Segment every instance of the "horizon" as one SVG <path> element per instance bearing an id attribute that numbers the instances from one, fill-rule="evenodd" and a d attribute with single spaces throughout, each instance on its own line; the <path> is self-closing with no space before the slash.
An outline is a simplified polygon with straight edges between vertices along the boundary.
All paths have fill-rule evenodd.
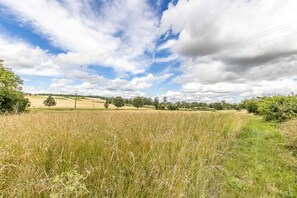
<path id="1" fill-rule="evenodd" d="M 14 0 L 0 0 L 0 59 L 4 60 L 4 66 L 10 68 L 24 80 L 23 92 L 35 94 L 49 93 L 56 94 L 74 94 L 105 97 L 120 96 L 127 98 L 139 96 L 154 98 L 168 97 L 169 101 L 196 101 L 209 103 L 223 100 L 230 103 L 238 103 L 244 99 L 258 96 L 287 95 L 297 92 L 297 24 L 293 22 L 297 16 L 297 2 L 292 0 L 283 1 L 269 0 L 249 0 L 226 1 L 214 0 L 207 1 L 197 0 L 160 0 L 156 1 L 140 0 L 119 1 L 89 0 L 72 1 L 68 0 L 41 1 L 31 0 L 21 2 Z"/>

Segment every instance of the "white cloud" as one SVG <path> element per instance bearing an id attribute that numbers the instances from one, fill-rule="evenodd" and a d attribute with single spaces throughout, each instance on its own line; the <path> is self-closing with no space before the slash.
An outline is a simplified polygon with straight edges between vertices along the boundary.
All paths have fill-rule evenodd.
<path id="1" fill-rule="evenodd" d="M 139 73 L 144 71 L 149 65 L 148 58 L 144 55 L 145 51 L 150 50 L 154 47 L 154 40 L 156 39 L 158 22 L 157 18 L 146 1 L 135 0 L 125 1 L 116 0 L 112 1 L 102 1 L 99 8 L 91 8 L 92 1 L 72 1 L 66 0 L 62 1 L 30 0 L 26 1 L 10 0 L 0 0 L 0 3 L 7 7 L 21 23 L 28 25 L 34 28 L 36 32 L 40 34 L 54 45 L 67 51 L 57 55 L 57 61 L 65 65 L 79 66 L 80 65 L 99 65 L 113 68 L 118 72 L 124 72 Z"/>
<path id="2" fill-rule="evenodd" d="M 178 34 L 178 38 L 174 40 L 170 40 L 158 48 L 161 50 L 170 49 L 173 53 L 185 58 L 179 69 L 182 74 L 174 79 L 174 82 L 182 84 L 181 93 L 186 97 L 195 97 L 199 98 L 206 93 L 211 97 L 215 96 L 218 100 L 221 93 L 223 97 L 237 98 L 239 96 L 245 97 L 253 95 L 288 94 L 292 91 L 296 91 L 296 81 L 292 80 L 297 76 L 297 60 L 296 56 L 297 52 L 297 24 L 294 22 L 297 16 L 297 2 L 293 0 L 280 1 L 274 0 L 262 0 L 250 1 L 240 0 L 236 1 L 230 0 L 225 1 L 217 0 L 201 1 L 203 0 L 179 0 L 176 5 L 170 4 L 168 10 L 164 12 L 161 21 L 161 32 L 167 34 L 172 31 L 174 34 Z"/>

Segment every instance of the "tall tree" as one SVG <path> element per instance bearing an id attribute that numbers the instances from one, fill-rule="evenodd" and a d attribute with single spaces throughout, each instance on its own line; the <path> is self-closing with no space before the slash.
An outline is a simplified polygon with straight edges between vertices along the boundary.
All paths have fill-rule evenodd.
<path id="1" fill-rule="evenodd" d="M 158 97 L 155 97 L 154 99 L 153 106 L 156 108 L 154 109 L 158 109 L 160 105 Z"/>
<path id="2" fill-rule="evenodd" d="M 104 104 L 104 106 L 107 110 L 109 106 L 109 103 L 107 99 Z"/>
<path id="3" fill-rule="evenodd" d="M 30 104 L 28 98 L 27 100 L 21 90 L 22 80 L 9 69 L 4 67 L 3 64 L 4 60 L 0 60 L 0 112 L 23 112 L 29 105 Z"/>
<path id="4" fill-rule="evenodd" d="M 113 100 L 113 104 L 117 107 L 117 109 L 120 107 L 124 106 L 125 102 L 123 98 L 119 96 L 117 98 L 116 96 Z"/>
<path id="5" fill-rule="evenodd" d="M 142 97 L 135 97 L 132 102 L 133 106 L 134 106 L 138 109 L 140 107 L 144 106 L 144 101 Z"/>

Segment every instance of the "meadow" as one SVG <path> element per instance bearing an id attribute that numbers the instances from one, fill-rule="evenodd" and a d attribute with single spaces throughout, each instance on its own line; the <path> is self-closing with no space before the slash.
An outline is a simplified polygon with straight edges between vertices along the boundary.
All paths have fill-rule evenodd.
<path id="1" fill-rule="evenodd" d="M 297 197 L 297 160 L 288 148 L 280 126 L 266 122 L 260 117 L 250 115 L 244 112 L 229 111 L 215 112 L 198 112 L 135 110 L 120 111 L 37 111 L 16 115 L 2 115 L 0 121 L 0 197 L 150 197 Z M 285 123 L 282 128 L 288 131 L 294 131 L 296 121 L 290 123 Z"/>
<path id="2" fill-rule="evenodd" d="M 97 112 L 39 112 L 16 115 L 2 116 L 0 120 L 0 194 L 4 196 L 55 196 L 62 197 L 66 196 L 131 197 L 196 197 L 215 196 L 219 184 L 215 172 L 230 143 L 244 124 L 248 115 L 241 113 L 214 113 L 139 111 L 101 111 Z"/>

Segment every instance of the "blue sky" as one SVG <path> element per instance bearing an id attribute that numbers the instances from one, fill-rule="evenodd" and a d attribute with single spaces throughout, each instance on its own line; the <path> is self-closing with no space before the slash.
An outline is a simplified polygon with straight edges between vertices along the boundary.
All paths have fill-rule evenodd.
<path id="1" fill-rule="evenodd" d="M 55 93 L 91 95 L 132 97 L 136 96 L 161 97 L 166 96 L 173 101 L 181 100 L 209 102 L 222 100 L 237 101 L 249 97 L 297 92 L 296 80 L 297 76 L 297 35 L 297 27 L 295 23 L 297 4 L 294 0 L 281 1 L 273 0 L 236 1 L 204 0 L 130 0 L 126 1 L 114 0 L 54 0 L 50 1 L 42 0 L 0 0 L 0 58 L 5 60 L 5 66 L 12 68 L 24 81 L 23 91 L 33 93 Z"/>

